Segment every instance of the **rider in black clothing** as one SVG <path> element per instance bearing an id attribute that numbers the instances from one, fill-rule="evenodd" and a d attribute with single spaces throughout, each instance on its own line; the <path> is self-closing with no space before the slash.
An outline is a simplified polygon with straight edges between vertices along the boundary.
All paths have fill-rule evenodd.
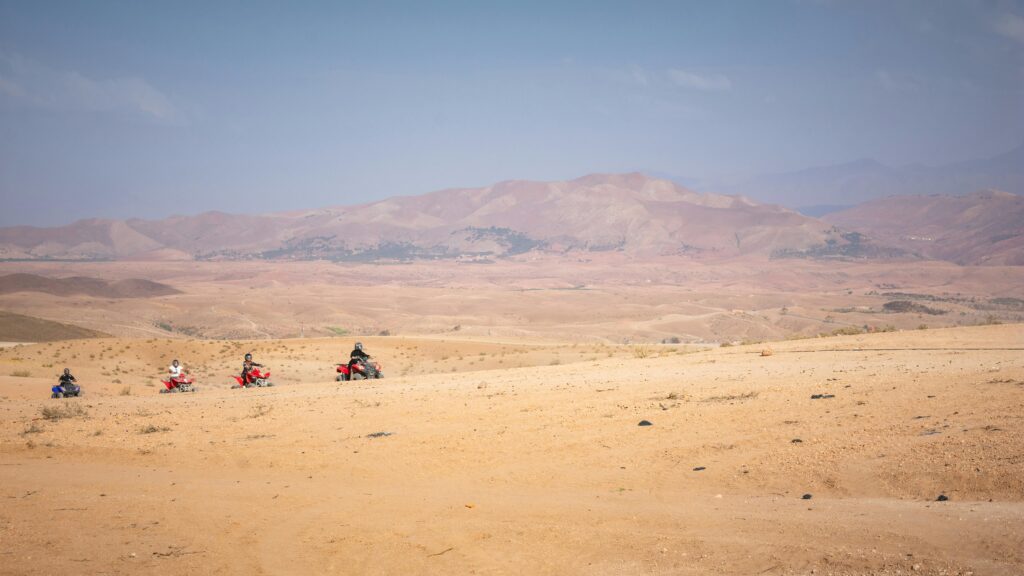
<path id="1" fill-rule="evenodd" d="M 350 360 L 349 364 L 350 374 L 355 364 L 360 363 L 365 366 L 369 366 L 368 360 L 369 360 L 371 356 L 363 350 L 363 346 L 361 342 L 356 342 L 354 348 L 350 354 Z"/>
<path id="2" fill-rule="evenodd" d="M 262 367 L 263 365 L 253 361 L 251 353 L 247 353 L 244 358 L 241 376 L 244 383 L 249 384 L 252 380 L 249 374 L 255 367 Z"/>
<path id="3" fill-rule="evenodd" d="M 76 378 L 71 374 L 69 368 L 65 368 L 60 376 L 59 385 L 65 392 L 69 390 L 75 381 L 76 383 Z"/>

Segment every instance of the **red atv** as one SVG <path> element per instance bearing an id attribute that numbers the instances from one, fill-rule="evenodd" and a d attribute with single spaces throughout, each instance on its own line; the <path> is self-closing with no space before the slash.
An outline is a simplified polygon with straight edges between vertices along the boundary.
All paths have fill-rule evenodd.
<path id="1" fill-rule="evenodd" d="M 161 394 L 166 393 L 189 392 L 195 392 L 196 390 L 193 379 L 186 376 L 179 378 L 172 377 L 167 380 L 160 380 L 165 385 L 165 389 L 159 391 Z"/>
<path id="2" fill-rule="evenodd" d="M 246 374 L 246 378 L 244 379 L 240 376 L 233 376 L 237 383 L 230 388 L 268 387 L 271 387 L 275 385 L 269 381 L 270 375 L 270 370 L 264 373 L 259 370 L 259 368 L 254 368 Z"/>
<path id="3" fill-rule="evenodd" d="M 336 365 L 337 374 L 336 381 L 342 381 L 383 378 L 382 367 L 380 363 L 372 359 L 368 361 L 360 359 L 354 359 L 348 363 Z"/>

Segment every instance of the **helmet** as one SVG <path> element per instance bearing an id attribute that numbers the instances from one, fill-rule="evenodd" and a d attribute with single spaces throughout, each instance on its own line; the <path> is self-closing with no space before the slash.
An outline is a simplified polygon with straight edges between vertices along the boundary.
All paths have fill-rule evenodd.
<path id="1" fill-rule="evenodd" d="M 63 373 L 66 374 L 70 374 L 70 369 L 68 368 L 64 368 Z"/>
<path id="2" fill-rule="evenodd" d="M 247 362 L 248 361 L 252 360 L 252 355 L 251 353 L 247 353 L 244 358 Z"/>
<path id="3" fill-rule="evenodd" d="M 355 349 L 358 350 L 362 350 L 363 348 L 363 346 L 361 342 L 356 342 L 355 345 Z"/>
<path id="4" fill-rule="evenodd" d="M 174 359 L 172 363 L 172 365 L 177 365 L 179 364 L 179 360 L 175 359 Z"/>

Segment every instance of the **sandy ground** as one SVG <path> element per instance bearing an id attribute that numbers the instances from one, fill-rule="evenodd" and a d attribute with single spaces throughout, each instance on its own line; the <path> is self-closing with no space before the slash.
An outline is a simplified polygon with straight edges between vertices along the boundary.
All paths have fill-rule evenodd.
<path id="1" fill-rule="evenodd" d="M 393 371 L 384 381 L 333 383 L 328 363 L 341 351 L 338 340 L 262 342 L 258 357 L 271 358 L 280 385 L 271 389 L 229 390 L 223 369 L 255 343 L 125 340 L 100 340 L 0 349 L 0 574 L 1024 574 L 1024 325 L 1005 325 L 826 338 L 695 351 L 666 347 L 585 347 L 554 343 L 381 338 L 366 343 Z M 170 353 L 201 369 L 203 389 L 193 395 L 158 395 L 141 373 L 156 371 Z M 80 399 L 48 400 L 49 373 L 77 354 L 88 395 Z M 454 374 L 434 367 L 459 364 Z"/>
<path id="2" fill-rule="evenodd" d="M 445 335 L 455 337 L 521 339 L 530 338 L 615 344 L 653 342 L 676 338 L 692 344 L 776 340 L 866 326 L 903 328 L 973 325 L 994 319 L 1006 323 L 1024 321 L 1024 267 L 965 267 L 943 262 L 825 262 L 794 260 L 739 260 L 710 264 L 680 258 L 634 262 L 623 256 L 596 255 L 586 259 L 560 258 L 478 264 L 443 262 L 399 264 L 338 264 L 326 262 L 220 262 L 0 263 L 0 273 L 26 272 L 53 277 L 86 276 L 113 281 L 136 277 L 166 283 L 184 293 L 164 297 L 129 299 L 56 296 L 24 292 L 0 295 L 0 309 L 76 325 L 114 335 L 138 338 L 196 337 L 238 339 L 258 339 L 345 334 Z M 898 293 L 942 298 L 914 301 L 940 310 L 943 314 L 887 313 L 882 309 L 888 301 L 906 299 Z M 989 298 L 1017 298 L 1016 306 L 995 306 Z"/>

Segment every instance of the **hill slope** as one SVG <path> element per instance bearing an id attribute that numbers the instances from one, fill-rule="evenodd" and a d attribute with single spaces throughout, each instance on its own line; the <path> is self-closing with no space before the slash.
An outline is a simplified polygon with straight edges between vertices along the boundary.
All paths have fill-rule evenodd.
<path id="1" fill-rule="evenodd" d="M 509 181 L 483 188 L 445 190 L 414 197 L 397 197 L 365 205 L 256 216 L 236 216 L 217 212 L 153 221 L 134 220 L 124 221 L 89 220 L 54 229 L 24 227 L 0 229 L 0 257 L 26 259 L 162 259 L 179 256 L 207 259 L 314 259 L 357 260 L 507 256 L 532 251 L 620 251 L 640 255 L 688 254 L 709 255 L 769 254 L 780 249 L 797 250 L 819 245 L 830 239 L 843 244 L 841 235 L 822 222 L 779 207 L 758 204 L 744 198 L 693 192 L 669 181 L 635 174 L 593 175 L 566 182 Z"/>
<path id="2" fill-rule="evenodd" d="M 985 264 L 1024 265 L 1024 196 L 995 191 L 985 191 L 962 196 L 933 195 L 929 196 L 897 196 L 871 201 L 849 209 L 826 215 L 823 219 L 838 226 L 862 231 L 887 244 L 895 245 L 928 258 L 948 260 L 963 264 Z"/>
<path id="3" fill-rule="evenodd" d="M 48 342 L 52 341 L 103 337 L 108 335 L 100 332 L 66 324 L 0 310 L 0 342 Z"/>
<path id="4" fill-rule="evenodd" d="M 0 294 L 23 292 L 37 292 L 60 296 L 82 295 L 103 298 L 141 298 L 173 295 L 181 292 L 168 285 L 143 279 L 132 278 L 110 282 L 99 278 L 85 277 L 50 278 L 28 273 L 18 273 L 0 276 Z"/>
<path id="5" fill-rule="evenodd" d="M 1024 144 L 1012 150 L 992 157 L 936 166 L 917 165 L 889 166 L 872 159 L 864 159 L 837 165 L 814 167 L 792 172 L 760 175 L 735 182 L 708 182 L 700 188 L 735 194 L 742 194 L 767 202 L 775 202 L 786 206 L 803 208 L 829 204 L 851 206 L 870 200 L 893 195 L 943 194 L 956 195 L 968 194 L 978 190 L 991 188 L 1024 194 Z"/>

